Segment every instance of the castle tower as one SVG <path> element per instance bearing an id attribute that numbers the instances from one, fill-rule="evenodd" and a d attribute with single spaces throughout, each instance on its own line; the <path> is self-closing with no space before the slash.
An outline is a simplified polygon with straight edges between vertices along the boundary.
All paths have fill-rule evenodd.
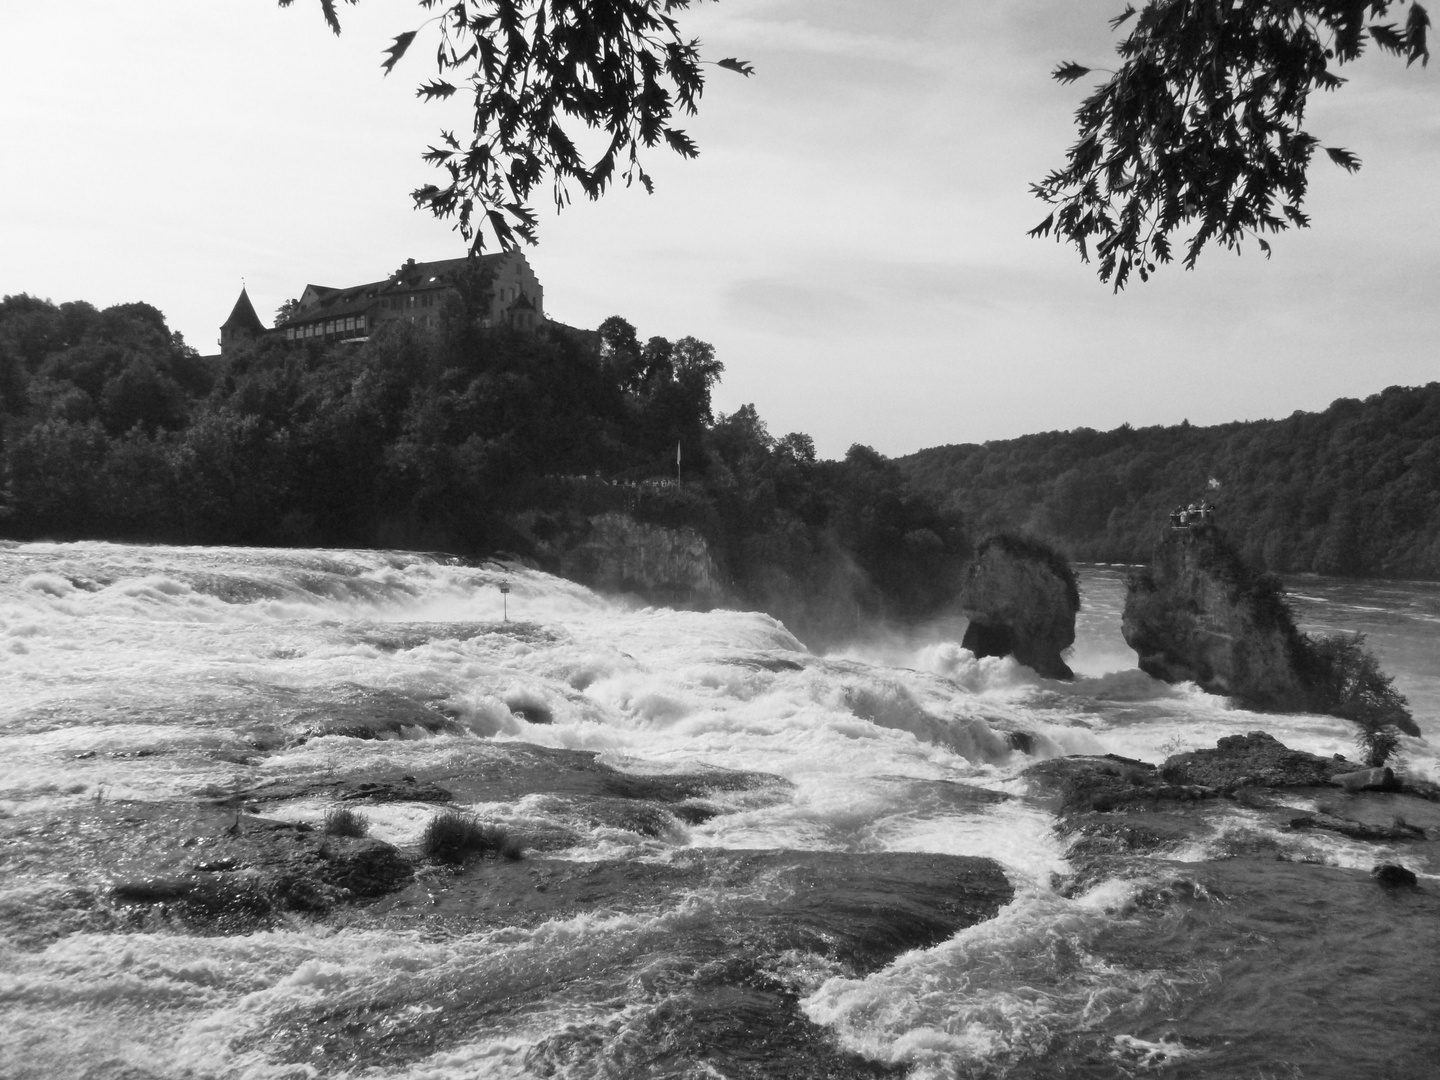
<path id="1" fill-rule="evenodd" d="M 220 340 L 221 356 L 226 357 L 242 344 L 255 340 L 267 332 L 267 328 L 263 325 L 252 304 L 243 285 L 242 290 L 229 316 L 220 329 Z"/>

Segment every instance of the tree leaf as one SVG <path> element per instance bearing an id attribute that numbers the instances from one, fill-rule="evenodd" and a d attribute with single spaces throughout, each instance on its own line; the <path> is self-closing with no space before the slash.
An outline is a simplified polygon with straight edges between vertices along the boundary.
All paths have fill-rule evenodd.
<path id="1" fill-rule="evenodd" d="M 1361 166 L 1360 159 L 1353 153 L 1343 148 L 1325 147 L 1325 152 L 1333 162 L 1350 172 L 1357 172 Z"/>
<path id="2" fill-rule="evenodd" d="M 751 63 L 732 57 L 728 57 L 715 62 L 716 66 L 737 72 L 743 76 L 748 77 L 754 73 L 754 67 Z"/>
<path id="3" fill-rule="evenodd" d="M 1037 238 L 1049 235 L 1055 216 L 1053 211 L 1038 225 L 1026 233 L 1031 237 Z"/>
<path id="4" fill-rule="evenodd" d="M 455 93 L 457 88 L 448 82 L 438 79 L 434 79 L 429 82 L 421 85 L 417 90 L 417 96 L 428 100 L 448 98 Z"/>
<path id="5" fill-rule="evenodd" d="M 1091 69 L 1071 60 L 1058 65 L 1051 73 L 1052 78 L 1063 83 L 1069 83 L 1090 73 Z"/>
<path id="6" fill-rule="evenodd" d="M 1428 66 L 1429 53 L 1427 43 L 1427 31 L 1431 24 L 1426 10 L 1418 4 L 1412 3 L 1406 26 L 1405 36 L 1408 44 L 1409 54 L 1407 61 L 1407 67 L 1417 58 L 1421 60 L 1423 66 Z"/>
<path id="7" fill-rule="evenodd" d="M 677 129 L 664 130 L 664 138 L 671 148 L 684 157 L 693 158 L 698 156 L 699 150 L 695 143 L 683 130 Z"/>
<path id="8" fill-rule="evenodd" d="M 416 36 L 417 31 L 410 31 L 398 35 L 390 46 L 383 51 L 389 54 L 388 58 L 381 63 L 387 76 L 394 66 L 405 53 Z"/>
<path id="9" fill-rule="evenodd" d="M 1126 9 L 1119 15 L 1109 20 L 1109 25 L 1112 30 L 1116 30 L 1135 14 L 1136 9 L 1132 5 L 1127 4 Z"/>
<path id="10" fill-rule="evenodd" d="M 1376 24 L 1368 27 L 1369 33 L 1381 48 L 1397 55 L 1404 55 L 1407 47 L 1406 36 L 1397 30 L 1393 24 Z"/>

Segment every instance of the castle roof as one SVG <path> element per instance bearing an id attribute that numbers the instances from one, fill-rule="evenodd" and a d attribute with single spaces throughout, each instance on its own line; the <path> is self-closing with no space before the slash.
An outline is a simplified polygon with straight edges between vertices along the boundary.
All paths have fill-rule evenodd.
<path id="1" fill-rule="evenodd" d="M 387 279 L 343 288 L 338 288 L 308 284 L 300 299 L 300 305 L 282 325 L 307 323 L 318 319 L 364 313 L 377 297 L 400 295 L 450 287 L 473 265 L 467 257 L 424 262 L 409 260 Z M 480 265 L 488 269 L 507 257 L 510 253 L 499 252 L 480 256 Z"/>
<path id="2" fill-rule="evenodd" d="M 249 330 L 258 334 L 266 332 L 266 328 L 256 312 L 244 286 L 228 318 L 222 325 L 221 330 Z"/>

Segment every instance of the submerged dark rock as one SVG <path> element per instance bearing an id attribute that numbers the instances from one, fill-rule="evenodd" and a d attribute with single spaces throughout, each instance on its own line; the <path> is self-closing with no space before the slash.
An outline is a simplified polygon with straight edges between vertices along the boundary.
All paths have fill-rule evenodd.
<path id="1" fill-rule="evenodd" d="M 798 966 L 859 975 L 875 972 L 906 950 L 933 946 L 994 915 L 1013 898 L 1013 889 L 998 864 L 983 858 L 898 852 L 851 853 L 780 850 L 688 849 L 663 862 L 538 860 L 522 864 L 489 863 L 476 872 L 427 881 L 357 914 L 354 923 L 453 935 L 504 927 L 524 928 L 592 913 L 627 916 L 641 934 L 662 933 L 666 963 L 658 969 L 648 949 L 597 950 L 583 965 L 583 982 L 627 988 L 630 1036 L 615 1045 L 616 1076 L 680 1076 L 695 1061 L 706 1061 L 719 1075 L 819 1080 L 903 1075 L 906 1070 L 879 1065 L 836 1045 L 831 1031 L 811 1021 L 802 1011 L 800 989 L 783 973 Z M 417 1061 L 463 1041 L 492 1019 L 509 986 L 457 980 L 454 984 L 426 985 L 427 1003 L 443 1002 L 443 1014 L 400 1000 L 336 1007 L 330 1000 L 299 1008 L 256 1036 L 282 1062 L 372 1065 Z M 534 1065 L 567 1060 L 576 1047 L 608 1042 L 615 1032 L 581 1017 L 535 1047 Z M 678 916 L 686 929 L 676 934 L 659 928 Z"/>
<path id="2" fill-rule="evenodd" d="M 1329 831 L 1355 839 L 1369 842 L 1423 840 L 1427 836 L 1423 829 L 1398 820 L 1388 825 L 1365 823 L 1323 812 L 1294 818 L 1288 823 L 1290 828 L 1295 830 L 1318 829 Z"/>
<path id="3" fill-rule="evenodd" d="M 412 864 L 394 846 L 378 840 L 328 836 L 308 830 L 286 829 L 285 824 L 248 818 L 239 833 L 224 833 L 217 845 L 235 854 L 194 865 L 193 872 L 179 876 L 142 878 L 116 882 L 109 896 L 120 905 L 163 905 L 165 919 L 197 932 L 238 933 L 269 925 L 273 917 L 287 911 L 321 914 L 344 902 L 378 897 L 404 887 L 414 878 Z M 164 866 L 175 863 L 173 853 L 159 850 L 152 853 L 152 863 Z"/>
<path id="4" fill-rule="evenodd" d="M 1332 779 L 1349 791 L 1392 791 L 1401 789 L 1397 781 L 1392 769 L 1388 767 L 1378 767 L 1334 775 Z"/>
<path id="5" fill-rule="evenodd" d="M 1379 884 L 1391 887 L 1415 887 L 1418 883 L 1417 874 L 1402 865 L 1391 863 L 1385 863 L 1376 866 L 1371 870 L 1371 874 Z"/>
<path id="6" fill-rule="evenodd" d="M 1038 540 L 1000 533 L 980 543 L 962 581 L 959 603 L 963 613 L 970 621 L 961 645 L 979 657 L 1014 655 L 1017 661 L 1050 678 L 1069 679 L 1074 675 L 1061 656 L 1075 641 L 1075 617 L 1080 607 L 1076 577 L 1062 556 Z"/>
<path id="7" fill-rule="evenodd" d="M 294 740 L 299 743 L 326 736 L 340 736 L 364 740 L 402 737 L 407 731 L 434 735 L 442 732 L 461 733 L 464 727 L 429 703 L 398 692 L 360 687 L 339 688 L 335 700 L 309 705 L 295 716 L 294 724 L 298 730 Z"/>

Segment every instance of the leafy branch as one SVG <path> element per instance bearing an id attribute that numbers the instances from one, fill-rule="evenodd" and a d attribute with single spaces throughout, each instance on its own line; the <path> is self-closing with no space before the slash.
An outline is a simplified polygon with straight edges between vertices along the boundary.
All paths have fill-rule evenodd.
<path id="1" fill-rule="evenodd" d="M 416 95 L 429 102 L 468 93 L 473 110 L 469 133 L 443 132 L 422 158 L 445 173 L 443 182 L 423 185 L 411 194 L 416 204 L 441 218 L 451 218 L 474 251 L 483 250 L 489 237 L 503 250 L 535 241 L 536 218 L 531 196 L 547 179 L 557 211 L 570 203 L 572 187 L 594 200 L 618 178 L 653 191 L 653 181 L 643 164 L 644 153 L 663 144 L 683 157 L 698 157 L 699 147 L 675 120 L 695 113 L 705 85 L 699 40 L 683 38 L 675 15 L 704 0 L 417 0 L 422 8 L 439 12 L 425 25 L 394 37 L 381 66 L 390 73 L 432 23 L 436 34 L 435 75 L 419 84 Z M 605 148 L 589 161 L 578 144 L 588 133 L 600 133 Z M 709 64 L 748 76 L 754 71 L 750 63 L 730 57 Z M 319 0 L 328 26 L 340 32 L 335 0 Z"/>
<path id="2" fill-rule="evenodd" d="M 1079 137 L 1068 153 L 1068 163 L 1032 186 L 1033 193 L 1056 208 L 1029 233 L 1073 244 L 1088 263 L 1093 243 L 1100 279 L 1122 290 L 1133 272 L 1143 280 L 1177 255 L 1171 235 L 1180 234 L 1183 265 L 1190 270 L 1209 242 L 1237 251 L 1248 234 L 1269 254 L 1263 235 L 1310 224 L 1302 208 L 1308 182 L 1307 170 L 1319 140 L 1302 128 L 1310 92 L 1337 89 L 1345 82 L 1331 68 L 1358 59 L 1370 40 L 1383 51 L 1427 64 L 1429 18 L 1424 8 L 1410 0 L 1404 27 L 1378 21 L 1408 0 L 1149 0 L 1139 12 L 1131 5 L 1110 23 L 1115 30 L 1134 17 L 1133 29 L 1116 47 L 1124 63 L 1082 103 L 1076 114 Z M 1093 70 L 1073 61 L 1057 65 L 1051 76 L 1063 83 L 1074 82 Z M 1347 148 L 1323 147 L 1330 161 L 1353 173 L 1361 160 Z"/>

